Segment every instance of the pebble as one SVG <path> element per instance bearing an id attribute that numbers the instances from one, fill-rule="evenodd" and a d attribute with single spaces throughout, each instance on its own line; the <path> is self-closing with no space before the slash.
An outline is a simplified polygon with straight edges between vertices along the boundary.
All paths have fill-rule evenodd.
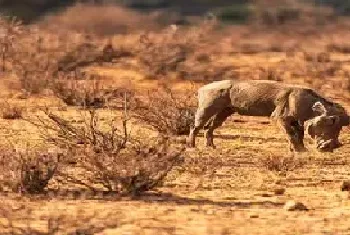
<path id="1" fill-rule="evenodd" d="M 284 206 L 283 208 L 288 211 L 304 211 L 309 209 L 303 204 L 303 203 L 291 200 L 292 201 L 287 201 Z"/>
<path id="2" fill-rule="evenodd" d="M 342 181 L 341 187 L 341 191 L 350 191 L 350 181 L 344 181 L 343 183 Z"/>
<path id="3" fill-rule="evenodd" d="M 285 188 L 275 188 L 274 191 L 275 195 L 283 195 L 285 192 L 286 191 Z"/>

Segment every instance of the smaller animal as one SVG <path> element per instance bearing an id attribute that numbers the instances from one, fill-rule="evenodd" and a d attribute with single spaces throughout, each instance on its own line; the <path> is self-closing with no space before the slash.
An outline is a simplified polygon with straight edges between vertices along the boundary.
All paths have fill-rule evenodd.
<path id="1" fill-rule="evenodd" d="M 211 83 L 204 86 L 198 90 L 198 108 L 195 115 L 195 123 L 190 132 L 188 142 L 189 147 L 195 147 L 195 138 L 201 128 L 205 129 L 206 146 L 214 147 L 213 140 L 213 131 L 220 126 L 231 115 L 235 113 L 240 115 L 255 116 L 269 116 L 278 123 L 282 130 L 285 132 L 289 142 L 289 150 L 299 152 L 306 151 L 303 140 L 304 138 L 304 128 L 315 141 L 316 147 L 319 151 L 332 151 L 341 146 L 338 138 L 342 127 L 349 125 L 350 119 L 345 109 L 340 105 L 324 98 L 310 88 L 273 81 L 263 80 L 246 80 L 240 81 L 224 80 Z"/>

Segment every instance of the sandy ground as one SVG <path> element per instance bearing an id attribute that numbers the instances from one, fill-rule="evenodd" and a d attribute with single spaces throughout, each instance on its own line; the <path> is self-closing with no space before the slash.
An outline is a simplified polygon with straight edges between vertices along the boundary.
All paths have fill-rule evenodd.
<path id="1" fill-rule="evenodd" d="M 284 172 L 268 171 L 262 161 L 267 155 L 287 156 L 287 144 L 283 136 L 275 126 L 268 124 L 261 124 L 261 119 L 241 123 L 233 122 L 238 117 L 234 117 L 217 131 L 215 141 L 217 150 L 207 149 L 202 146 L 203 138 L 198 138 L 198 149 L 188 149 L 185 154 L 186 163 L 183 169 L 177 169 L 169 175 L 165 185 L 156 192 L 137 198 L 102 197 L 102 196 L 71 199 L 67 197 L 47 197 L 30 199 L 18 196 L 1 196 L 1 206 L 12 219 L 13 227 L 30 227 L 35 231 L 48 233 L 49 224 L 54 227 L 57 223 L 60 229 L 58 234 L 95 234 L 87 232 L 91 227 L 98 234 L 299 234 L 350 234 L 350 205 L 349 192 L 341 192 L 341 183 L 350 178 L 348 154 L 350 150 L 349 133 L 342 132 L 341 140 L 346 145 L 332 153 L 320 154 L 312 150 L 309 142 L 310 152 L 294 156 L 296 160 L 303 159 L 304 163 L 301 167 Z M 308 207 L 309 211 L 287 211 L 282 208 L 287 200 L 301 201 Z M 9 225 L 7 218 L 0 218 L 0 226 Z M 275 190 L 281 188 L 285 189 L 284 195 L 276 195 Z"/>
<path id="2" fill-rule="evenodd" d="M 172 171 L 162 188 L 138 198 L 122 198 L 109 196 L 81 197 L 76 198 L 47 196 L 32 198 L 16 195 L 0 195 L 0 234 L 121 234 L 125 235 L 148 234 L 200 235 L 211 234 L 225 235 L 234 234 L 350 234 L 350 193 L 341 191 L 342 182 L 350 179 L 350 135 L 349 128 L 343 129 L 340 139 L 345 145 L 332 153 L 319 153 L 314 151 L 310 139 L 305 140 L 310 152 L 294 155 L 293 160 L 301 165 L 283 172 L 277 172 L 266 169 L 266 157 L 272 156 L 288 157 L 287 142 L 281 131 L 266 118 L 250 118 L 233 116 L 215 132 L 217 149 L 208 149 L 203 146 L 203 137 L 197 139 L 197 148 L 185 150 L 185 165 Z M 29 124 L 22 120 L 0 120 L 0 136 L 2 143 L 22 144 L 28 141 L 34 143 L 39 140 L 39 136 Z M 304 211 L 288 211 L 282 208 L 288 200 L 301 201 L 310 210 Z M 142 88 L 156 87 L 159 83 L 155 81 L 139 82 L 143 79 L 130 80 Z M 38 98 L 31 98 L 24 101 L 17 101 L 27 107 L 45 103 Z M 62 113 L 69 116 L 74 116 L 76 112 L 70 108 Z M 284 195 L 275 194 L 278 189 L 285 189 Z M 176 84 L 180 90 L 185 83 L 180 82 Z M 98 71 L 115 74 L 109 69 Z M 183 141 L 185 135 L 177 138 Z"/>

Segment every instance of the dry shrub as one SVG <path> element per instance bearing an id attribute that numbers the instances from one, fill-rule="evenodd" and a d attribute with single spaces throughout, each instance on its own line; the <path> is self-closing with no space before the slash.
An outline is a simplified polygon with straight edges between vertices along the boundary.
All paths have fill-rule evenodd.
<path id="1" fill-rule="evenodd" d="M 294 156 L 294 155 L 283 156 L 279 155 L 270 154 L 261 159 L 259 159 L 261 166 L 265 168 L 270 171 L 282 172 L 286 172 L 295 170 L 299 168 L 301 168 L 306 164 L 305 160 Z"/>
<path id="2" fill-rule="evenodd" d="M 101 6 L 85 4 L 77 4 L 58 14 L 46 17 L 41 23 L 42 25 L 51 29 L 62 30 L 85 32 L 101 35 L 108 35 L 128 33 L 138 30 L 157 29 L 157 22 L 156 24 L 157 17 L 154 15 L 144 14 L 119 6 L 111 5 L 105 6 Z"/>
<path id="3" fill-rule="evenodd" d="M 104 94 L 105 90 L 104 90 L 102 85 L 104 79 L 100 76 L 83 73 L 79 73 L 76 71 L 70 74 L 66 74 L 60 79 L 55 81 L 52 86 L 53 93 L 65 103 L 69 106 L 77 106 L 85 108 L 92 107 L 103 107 L 107 99 Z"/>
<path id="4" fill-rule="evenodd" d="M 86 66 L 95 62 L 96 62 L 101 52 L 99 51 L 99 47 L 95 44 L 91 42 L 84 42 L 88 39 L 84 38 L 81 38 L 79 43 L 73 47 L 66 51 L 66 53 L 62 56 L 58 62 L 58 70 L 61 71 L 75 71 L 77 68 Z"/>
<path id="5" fill-rule="evenodd" d="M 32 94 L 39 94 L 48 87 L 50 82 L 54 77 L 57 70 L 57 63 L 59 56 L 59 52 L 53 48 L 49 42 L 46 41 L 50 39 L 44 32 L 40 32 L 33 28 L 25 26 L 21 26 L 21 33 L 13 43 L 13 49 L 11 54 L 9 70 L 17 76 L 21 84 L 21 88 Z"/>
<path id="6" fill-rule="evenodd" d="M 3 69 L 10 75 L 14 75 L 20 81 L 21 89 L 25 89 L 28 93 L 36 94 L 41 92 L 46 89 L 57 72 L 57 68 L 58 60 L 63 53 L 64 55 L 64 42 L 56 42 L 55 36 L 52 35 L 33 26 L 24 26 L 21 22 L 14 19 L 0 18 L 0 32 L 4 30 L 6 36 L 1 40 L 6 44 L 0 52 L 3 60 Z"/>
<path id="7" fill-rule="evenodd" d="M 181 63 L 185 61 L 188 55 L 193 52 L 194 46 L 187 35 L 181 35 L 177 33 L 177 29 L 174 29 L 167 32 L 166 31 L 161 34 L 153 35 L 147 34 L 141 35 L 140 40 L 140 50 L 138 55 L 138 59 L 140 63 L 148 77 L 153 78 L 157 78 L 161 76 L 166 76 L 170 72 L 176 72 Z"/>
<path id="8" fill-rule="evenodd" d="M 240 52 L 246 54 L 254 54 L 266 51 L 266 49 L 264 45 L 257 43 L 241 43 L 239 47 L 240 47 Z"/>
<path id="9" fill-rule="evenodd" d="M 8 68 L 8 60 L 10 56 L 11 58 L 11 54 L 13 51 L 13 44 L 21 34 L 22 32 L 22 27 L 21 23 L 14 18 L 12 18 L 4 17 L 0 16 L 0 46 L 1 66 L 1 71 L 5 72 Z"/>
<path id="10" fill-rule="evenodd" d="M 128 195 L 137 195 L 157 187 L 161 184 L 173 166 L 180 164 L 182 150 L 170 147 L 170 142 L 163 139 L 158 142 L 152 144 L 149 139 L 135 139 L 130 136 L 127 127 L 127 123 L 128 119 L 125 117 L 120 120 L 116 116 L 112 116 L 112 120 L 104 123 L 99 117 L 97 110 L 92 109 L 82 114 L 83 123 L 79 125 L 74 125 L 69 121 L 58 115 L 45 111 L 45 116 L 31 122 L 38 127 L 46 141 L 65 151 L 67 158 L 63 161 L 76 164 L 72 174 L 68 171 L 61 173 L 68 181 L 88 188 L 92 190 L 97 190 L 97 185 L 101 186 L 106 190 Z M 79 176 L 78 172 L 82 172 L 83 177 Z M 123 123 L 120 125 L 116 124 L 119 122 Z"/>
<path id="11" fill-rule="evenodd" d="M 65 78 L 67 74 L 80 68 L 96 63 L 109 62 L 115 57 L 128 56 L 127 52 L 114 49 L 110 43 L 106 44 L 97 39 L 85 34 L 79 34 L 75 32 L 50 32 L 34 26 L 26 26 L 15 20 L 11 20 L 0 17 L 0 44 L 1 48 L 0 55 L 3 61 L 2 64 L 3 69 L 10 75 L 14 74 L 20 82 L 21 88 L 32 94 L 42 93 L 46 89 L 51 87 L 55 80 L 60 79 L 63 73 Z M 2 36 L 2 30 L 6 36 Z"/>
<path id="12" fill-rule="evenodd" d="M 228 76 L 237 75 L 233 72 L 233 66 L 216 64 L 212 58 L 213 54 L 228 53 L 231 48 L 218 47 L 211 43 L 222 36 L 216 30 L 217 23 L 205 22 L 203 24 L 187 28 L 180 28 L 174 25 L 167 29 L 153 33 L 142 33 L 139 40 L 132 41 L 137 35 L 131 35 L 120 36 L 122 40 L 118 41 L 118 46 L 109 38 L 100 38 L 95 35 L 80 34 L 70 31 L 65 32 L 45 30 L 31 26 L 24 26 L 20 23 L 16 26 L 8 26 L 19 30 L 17 34 L 13 33 L 13 40 L 11 40 L 11 50 L 4 54 L 6 61 L 6 69 L 17 76 L 21 84 L 21 88 L 31 93 L 40 93 L 44 90 L 51 87 L 64 73 L 63 77 L 67 77 L 69 73 L 73 73 L 81 68 L 106 62 L 113 62 L 122 63 L 129 60 L 135 70 L 143 70 L 147 78 L 167 78 L 173 76 L 185 79 L 191 79 L 202 80 L 207 79 L 212 80 L 221 79 Z"/>
<path id="13" fill-rule="evenodd" d="M 14 148 L 3 148 L 0 155 L 1 162 L 0 167 L 1 169 L 0 180 L 2 187 L 1 191 L 9 191 L 27 193 L 33 194 L 38 193 L 43 193 L 49 182 L 53 177 L 57 169 L 59 161 L 59 157 L 56 153 L 36 151 L 25 149 L 21 151 Z"/>
<path id="14" fill-rule="evenodd" d="M 108 79 L 108 77 L 97 75 L 85 73 L 80 73 L 76 71 L 70 74 L 66 74 L 60 79 L 55 81 L 52 85 L 52 90 L 55 96 L 61 99 L 66 105 L 71 106 L 76 106 L 84 109 L 87 108 L 99 108 L 106 107 L 116 109 L 123 109 L 122 105 L 125 97 L 129 103 L 134 96 L 134 92 L 128 88 L 107 86 L 104 82 Z"/>
<path id="15" fill-rule="evenodd" d="M 59 58 L 58 63 L 58 71 L 70 72 L 75 71 L 80 68 L 95 64 L 99 64 L 100 65 L 104 62 L 112 62 L 115 60 L 133 56 L 133 50 L 129 48 L 117 47 L 119 48 L 114 48 L 111 42 L 106 43 L 95 41 L 87 35 L 85 37 L 81 38 L 77 44 L 69 49 Z"/>
<path id="16" fill-rule="evenodd" d="M 259 0 L 254 2 L 256 3 L 255 10 L 253 13 L 254 18 L 254 23 L 258 23 L 261 25 L 275 26 L 276 27 L 282 25 L 302 25 L 324 25 L 330 22 L 334 22 L 336 14 L 333 9 L 329 7 L 319 6 L 315 7 L 312 2 L 303 1 L 295 0 L 287 0 L 273 1 Z"/>
<path id="17" fill-rule="evenodd" d="M 324 83 L 324 79 L 340 75 L 343 69 L 342 66 L 343 66 L 341 62 L 334 60 L 330 60 L 329 53 L 312 53 L 308 52 L 306 53 L 302 52 L 304 53 L 300 53 L 300 57 L 291 58 L 287 58 L 279 62 L 273 63 L 269 65 L 262 66 L 259 64 L 247 66 L 247 68 L 242 67 L 241 71 L 240 76 L 245 79 L 264 79 L 282 81 L 286 81 L 290 82 L 294 79 L 301 79 L 306 82 L 309 82 L 314 85 L 314 83 L 319 82 Z M 332 82 L 331 80 L 327 80 L 327 82 Z"/>
<path id="18" fill-rule="evenodd" d="M 324 63 L 331 62 L 330 54 L 327 52 L 312 53 L 308 52 L 304 52 L 304 59 L 307 61 L 311 62 L 315 62 Z"/>
<path id="19" fill-rule="evenodd" d="M 322 78 L 326 79 L 329 77 L 335 76 L 337 72 L 341 70 L 342 66 L 342 64 L 341 63 L 337 61 L 333 61 L 328 63 L 312 62 L 308 64 L 305 64 L 306 70 L 306 74 L 314 78 Z"/>
<path id="20" fill-rule="evenodd" d="M 259 69 L 258 73 L 259 79 L 267 80 L 282 81 L 284 76 L 284 71 L 279 70 L 279 69 L 267 67 L 266 66 L 264 67 L 259 67 Z"/>
<path id="21" fill-rule="evenodd" d="M 122 149 L 115 153 L 99 152 L 89 152 L 85 154 L 85 158 L 82 163 L 82 167 L 94 175 L 94 183 L 98 183 L 110 191 L 115 191 L 122 194 L 131 195 L 137 195 L 161 186 L 165 178 L 173 166 L 180 164 L 181 160 L 180 156 L 181 152 L 177 151 L 171 151 L 169 147 L 169 143 L 163 139 L 152 144 L 150 140 L 145 143 L 140 143 L 134 144 Z"/>
<path id="22" fill-rule="evenodd" d="M 206 62 L 204 63 L 199 61 L 193 62 L 189 60 L 179 69 L 178 73 L 179 78 L 195 81 L 215 81 L 225 79 L 235 79 L 239 77 L 239 73 L 234 65 L 216 65 L 212 62 Z"/>
<path id="23" fill-rule="evenodd" d="M 271 39 L 259 39 L 255 41 L 248 37 L 248 38 L 243 40 L 243 41 L 237 43 L 236 47 L 237 47 L 236 51 L 243 54 L 253 55 L 256 54 L 270 52 L 277 52 L 275 53 L 284 52 L 289 53 L 290 55 L 297 49 L 294 44 L 293 46 L 289 45 L 290 43 L 282 43 L 276 39 L 271 40 Z"/>
<path id="24" fill-rule="evenodd" d="M 219 29 L 217 29 L 218 24 L 214 21 L 206 21 L 201 24 L 188 28 L 184 28 L 172 25 L 172 26 L 158 33 L 147 33 L 141 35 L 139 45 L 137 45 L 138 50 L 135 54 L 140 67 L 145 73 L 147 78 L 160 78 L 165 79 L 169 77 L 174 77 L 191 80 L 211 80 L 222 79 L 226 77 L 232 76 L 233 65 L 224 65 L 218 64 L 212 59 L 212 55 L 229 53 L 231 48 L 220 44 L 222 37 Z M 212 43 L 217 40 L 215 44 Z"/>
<path id="25" fill-rule="evenodd" d="M 328 52 L 336 52 L 345 54 L 349 54 L 350 52 L 350 44 L 344 43 L 343 44 L 337 43 L 330 43 L 332 44 L 328 44 L 327 47 L 326 46 Z"/>
<path id="26" fill-rule="evenodd" d="M 194 116 L 196 104 L 195 98 L 196 96 L 193 89 L 188 89 L 187 91 L 179 92 L 175 92 L 167 86 L 162 87 L 164 88 L 151 91 L 149 91 L 147 97 L 137 100 L 137 104 L 133 111 L 134 117 L 149 125 L 161 133 L 166 134 L 180 135 L 189 134 L 190 128 L 194 121 Z"/>
<path id="27" fill-rule="evenodd" d="M 1 103 L 2 118 L 8 120 L 22 119 L 23 118 L 23 114 L 24 108 L 16 104 L 10 103 L 7 101 L 5 101 Z"/>
<path id="28" fill-rule="evenodd" d="M 50 154 L 41 154 L 33 157 L 29 155 L 22 164 L 21 173 L 22 173 L 21 178 L 21 186 L 22 192 L 33 193 L 42 193 L 47 186 L 49 182 L 53 177 L 56 172 L 58 166 L 58 162 L 59 158 Z"/>

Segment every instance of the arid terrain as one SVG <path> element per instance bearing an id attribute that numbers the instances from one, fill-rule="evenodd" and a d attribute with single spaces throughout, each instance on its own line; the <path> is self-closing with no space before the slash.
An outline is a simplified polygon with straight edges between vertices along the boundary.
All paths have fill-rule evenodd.
<path id="1" fill-rule="evenodd" d="M 1 21 L 2 27 L 14 29 L 6 32 L 13 37 L 2 37 L 3 58 L 0 62 L 1 78 L 0 98 L 2 115 L 0 122 L 0 234 L 109 234 L 227 235 L 232 234 L 350 234 L 350 127 L 343 128 L 339 139 L 345 145 L 331 153 L 317 152 L 310 137 L 306 136 L 306 145 L 309 151 L 304 153 L 290 153 L 285 135 L 269 118 L 232 116 L 215 133 L 215 149 L 204 147 L 203 135 L 197 138 L 197 148 L 186 148 L 184 143 L 193 116 L 188 115 L 196 108 L 196 88 L 215 80 L 230 79 L 268 79 L 311 87 L 323 96 L 340 103 L 350 112 L 350 64 L 349 23 L 345 19 L 333 24 L 302 26 L 298 24 L 265 29 L 261 26 L 218 26 L 217 22 L 209 22 L 187 28 L 173 26 L 160 30 L 101 36 L 47 28 L 37 29 Z M 159 144 L 146 148 L 153 139 L 166 139 L 168 146 L 178 153 L 173 158 L 171 150 L 161 148 Z M 306 207 L 287 208 L 288 201 L 301 202 Z M 112 166 L 106 163 L 112 155 Z M 154 178 L 159 180 L 161 184 L 153 184 Z M 60 157 L 52 161 L 51 155 Z M 45 170 L 49 176 L 45 180 Z"/>

